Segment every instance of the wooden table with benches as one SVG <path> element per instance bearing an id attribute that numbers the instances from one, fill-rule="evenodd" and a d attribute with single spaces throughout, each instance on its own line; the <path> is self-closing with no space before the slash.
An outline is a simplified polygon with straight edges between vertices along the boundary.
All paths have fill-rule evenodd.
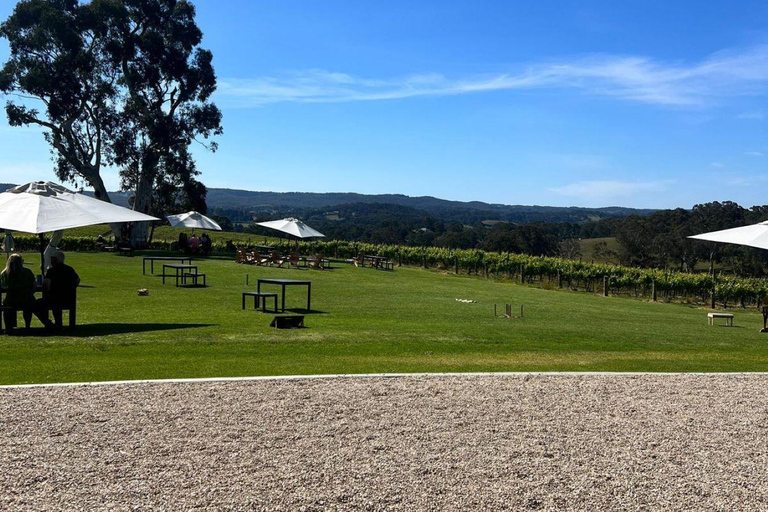
<path id="1" fill-rule="evenodd" d="M 191 277 L 198 276 L 204 278 L 204 274 L 199 274 L 197 265 L 185 264 L 163 264 L 162 269 L 162 283 L 165 284 L 166 277 L 175 277 L 175 284 L 177 288 L 181 284 L 186 284 L 186 279 Z M 165 269 L 170 269 L 174 271 L 174 274 L 167 274 Z M 197 277 L 194 278 L 194 283 L 197 284 Z"/>
<path id="2" fill-rule="evenodd" d="M 260 278 L 257 282 L 257 293 L 261 293 L 261 288 L 264 284 L 281 286 L 282 290 L 281 297 L 281 311 L 285 312 L 285 304 L 286 286 L 307 286 L 307 311 L 311 310 L 311 281 L 304 280 Z"/>

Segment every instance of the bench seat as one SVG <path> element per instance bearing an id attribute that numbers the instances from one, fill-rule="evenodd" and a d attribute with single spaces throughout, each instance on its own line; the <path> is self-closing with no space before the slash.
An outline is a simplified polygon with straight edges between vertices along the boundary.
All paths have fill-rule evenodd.
<path id="1" fill-rule="evenodd" d="M 733 327 L 733 321 L 734 315 L 730 313 L 719 313 L 711 312 L 707 314 L 708 320 L 708 325 L 715 325 L 714 320 L 720 318 L 725 319 L 726 323 L 724 325 Z"/>
<path id="2" fill-rule="evenodd" d="M 242 292 L 242 309 L 245 309 L 246 305 L 246 297 L 250 296 L 254 297 L 254 309 L 258 309 L 260 303 L 261 305 L 262 312 L 266 312 L 266 298 L 273 298 L 274 302 L 273 312 L 277 313 L 278 309 L 277 304 L 278 293 L 262 292 Z"/>

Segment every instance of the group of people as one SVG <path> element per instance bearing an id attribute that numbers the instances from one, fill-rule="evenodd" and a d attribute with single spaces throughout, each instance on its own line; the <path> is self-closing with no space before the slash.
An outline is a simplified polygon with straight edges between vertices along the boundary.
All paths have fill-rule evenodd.
<path id="1" fill-rule="evenodd" d="M 0 273 L 0 284 L 6 293 L 2 304 L 15 310 L 3 310 L 6 334 L 14 334 L 17 324 L 17 309 L 22 311 L 26 329 L 30 327 L 31 319 L 33 314 L 38 317 L 47 330 L 58 330 L 63 328 L 62 309 L 67 309 L 73 306 L 76 300 L 76 291 L 81 279 L 72 267 L 64 263 L 65 254 L 57 249 L 50 257 L 51 265 L 47 270 L 42 282 L 42 298 L 36 300 L 35 295 L 37 283 L 34 273 L 23 265 L 23 257 L 15 252 L 8 257 L 5 268 Z M 49 319 L 49 311 L 53 311 L 54 323 Z"/>
<path id="2" fill-rule="evenodd" d="M 179 236 L 178 244 L 181 251 L 186 253 L 195 254 L 200 253 L 204 255 L 209 255 L 211 251 L 212 241 L 207 233 L 203 233 L 199 239 L 193 232 L 191 236 L 187 237 L 186 233 L 182 232 Z"/>

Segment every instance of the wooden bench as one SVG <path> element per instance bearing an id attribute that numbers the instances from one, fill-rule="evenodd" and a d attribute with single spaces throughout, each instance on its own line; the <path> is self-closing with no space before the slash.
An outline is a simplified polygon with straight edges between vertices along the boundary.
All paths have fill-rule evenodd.
<path id="1" fill-rule="evenodd" d="M 275 316 L 270 324 L 271 327 L 275 327 L 277 329 L 284 329 L 297 328 L 304 327 L 304 315 L 288 315 L 284 316 Z"/>
<path id="2" fill-rule="evenodd" d="M 245 309 L 246 305 L 246 296 L 254 296 L 254 309 L 258 309 L 260 302 L 262 308 L 262 312 L 266 312 L 266 299 L 270 297 L 274 299 L 274 305 L 273 312 L 278 313 L 277 302 L 277 293 L 259 292 L 242 292 L 242 309 Z"/>
<path id="3" fill-rule="evenodd" d="M 133 255 L 134 249 L 130 247 L 117 247 L 117 251 L 119 255 L 130 257 L 134 256 Z"/>
<path id="4" fill-rule="evenodd" d="M 54 324 L 58 327 L 63 327 L 63 311 L 68 311 L 68 318 L 69 328 L 71 329 L 76 327 L 76 299 L 74 304 L 59 307 L 49 308 L 54 318 Z M 3 327 L 4 321 L 4 315 L 6 311 L 16 314 L 21 311 L 24 312 L 24 319 L 25 327 L 29 330 L 33 314 L 31 309 L 26 311 L 21 308 L 6 306 L 0 306 L 0 330 L 4 329 L 8 331 L 8 326 Z"/>
<path id="5" fill-rule="evenodd" d="M 707 314 L 708 320 L 708 325 L 715 325 L 715 319 L 722 318 L 726 320 L 725 326 L 733 326 L 733 321 L 734 315 L 730 313 L 717 313 L 711 312 Z"/>
<path id="6" fill-rule="evenodd" d="M 200 285 L 199 281 L 202 277 L 202 286 L 205 287 L 206 285 L 206 274 L 200 273 L 187 272 L 181 275 L 181 286 L 188 286 L 187 280 L 190 280 L 192 286 L 196 286 Z"/>
<path id="7" fill-rule="evenodd" d="M 30 327 L 32 316 L 33 314 L 31 310 L 23 310 L 22 308 L 18 308 L 9 306 L 0 306 L 0 330 L 5 329 L 6 333 L 10 332 L 8 326 L 3 327 L 3 323 L 5 322 L 5 316 L 6 312 L 16 314 L 20 311 L 24 311 L 24 320 L 25 326 L 28 330 Z"/>

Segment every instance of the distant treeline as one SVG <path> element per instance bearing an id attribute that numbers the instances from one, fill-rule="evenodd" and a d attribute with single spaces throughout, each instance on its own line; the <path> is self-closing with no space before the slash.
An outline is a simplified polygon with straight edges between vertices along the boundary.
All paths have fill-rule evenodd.
<path id="1" fill-rule="evenodd" d="M 282 193 L 208 188 L 206 201 L 210 210 L 227 210 L 234 215 L 243 215 L 242 219 L 231 216 L 232 220 L 248 220 L 252 216 L 266 215 L 270 216 L 334 210 L 350 205 L 394 205 L 420 211 L 447 222 L 455 221 L 470 225 L 485 220 L 499 220 L 518 223 L 543 222 L 567 222 L 578 223 L 586 220 L 625 216 L 631 214 L 649 214 L 655 211 L 618 207 L 592 208 L 494 204 L 477 201 L 466 202 L 445 200 L 429 196 L 412 197 L 400 194 L 386 194 L 372 195 L 352 193 L 308 193 L 292 192 Z"/>
<path id="2" fill-rule="evenodd" d="M 606 244 L 597 245 L 595 257 L 601 261 L 644 268 L 675 268 L 682 271 L 692 271 L 704 264 L 710 269 L 716 264 L 727 266 L 740 276 L 763 276 L 768 262 L 767 252 L 754 249 L 690 240 L 686 236 L 755 223 L 768 219 L 768 206 L 757 206 L 747 209 L 733 202 L 713 202 L 697 205 L 692 209 L 659 210 L 649 215 L 636 215 L 579 222 L 535 222 L 524 224 L 509 222 L 474 222 L 448 221 L 420 210 L 399 205 L 357 203 L 337 206 L 333 211 L 313 210 L 293 213 L 331 239 L 354 241 L 376 244 L 388 244 L 455 249 L 470 249 L 578 259 L 580 255 L 578 239 L 613 237 L 618 241 L 619 250 L 612 249 Z M 269 234 L 253 226 L 244 228 L 254 233 Z M 227 211 L 215 210 L 218 214 L 226 216 Z M 264 220 L 275 216 L 264 215 Z"/>
<path id="3" fill-rule="evenodd" d="M 692 235 L 758 223 L 768 219 L 768 205 L 758 206 L 747 209 L 732 201 L 698 204 L 691 210 L 680 209 L 659 211 L 649 216 L 644 217 L 633 215 L 620 219 L 607 220 L 596 223 L 595 230 L 601 236 L 614 236 L 619 243 L 620 249 L 614 256 L 620 264 L 649 268 L 664 268 L 670 266 L 683 271 L 693 271 L 698 264 L 706 263 L 710 273 L 717 262 L 741 276 L 763 276 L 768 262 L 768 251 L 741 246 L 687 239 Z"/>

